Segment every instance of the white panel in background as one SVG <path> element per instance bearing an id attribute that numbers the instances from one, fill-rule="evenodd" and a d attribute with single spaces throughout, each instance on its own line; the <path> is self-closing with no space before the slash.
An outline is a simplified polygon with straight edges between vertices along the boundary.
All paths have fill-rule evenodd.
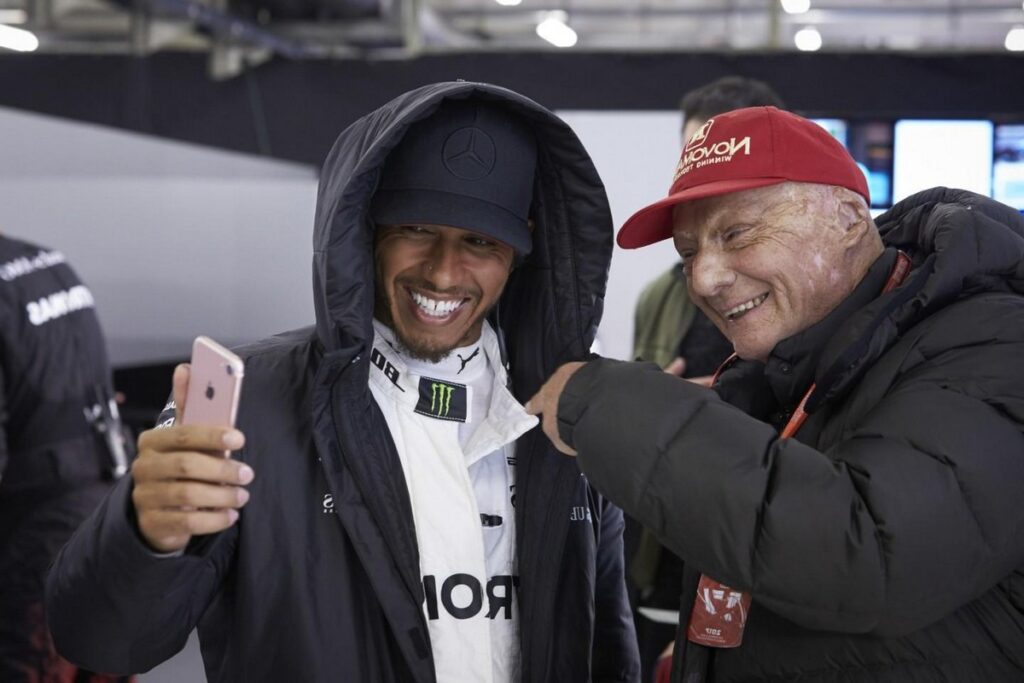
<path id="1" fill-rule="evenodd" d="M 969 190 L 985 196 L 992 196 L 993 125 L 990 121 L 972 120 L 900 120 L 895 124 L 894 141 L 894 156 L 893 199 L 895 203 L 916 192 L 938 186 L 943 186 Z"/>
<path id="2" fill-rule="evenodd" d="M 666 196 L 681 148 L 681 114 L 677 111 L 644 111 L 638 112 L 565 110 L 557 112 L 575 131 L 590 154 L 607 190 L 616 232 L 630 215 L 647 204 Z M 611 266 L 603 319 L 598 331 L 598 351 L 605 357 L 631 359 L 634 309 L 637 298 L 644 286 L 670 267 L 678 258 L 670 240 L 636 250 L 623 250 L 616 245 Z"/>
<path id="3" fill-rule="evenodd" d="M 133 365 L 187 357 L 193 336 L 204 333 L 231 346 L 314 321 L 311 284 L 312 232 L 317 173 L 310 167 L 196 146 L 44 116 L 0 108 L 0 231 L 61 250 L 93 292 L 115 366 Z"/>

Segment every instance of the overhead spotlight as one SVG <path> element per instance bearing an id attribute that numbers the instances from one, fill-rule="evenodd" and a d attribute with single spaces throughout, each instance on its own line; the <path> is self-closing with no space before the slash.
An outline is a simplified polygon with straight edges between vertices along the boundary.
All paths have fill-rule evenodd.
<path id="1" fill-rule="evenodd" d="M 517 6 L 521 4 L 522 0 L 495 0 L 499 5 L 506 6 Z"/>
<path id="2" fill-rule="evenodd" d="M 798 50 L 811 52 L 819 50 L 823 45 L 822 37 L 818 30 L 812 27 L 809 27 L 798 30 L 794 36 L 794 43 Z"/>
<path id="3" fill-rule="evenodd" d="M 1005 48 L 1010 51 L 1015 51 L 1017 52 L 1024 51 L 1024 26 L 1015 26 L 1014 28 L 1010 29 L 1005 38 Z"/>
<path id="4" fill-rule="evenodd" d="M 32 33 L 28 31 L 4 25 L 0 25 L 0 48 L 8 49 L 21 52 L 30 52 L 36 50 L 39 44 L 38 38 Z"/>
<path id="5" fill-rule="evenodd" d="M 789 14 L 803 14 L 810 10 L 810 0 L 781 0 L 781 5 L 784 11 Z"/>
<path id="6" fill-rule="evenodd" d="M 537 35 L 553 45 L 560 48 L 573 47 L 577 42 L 578 38 L 576 33 L 567 23 L 567 14 L 563 11 L 552 11 L 544 14 L 542 19 L 536 28 Z"/>

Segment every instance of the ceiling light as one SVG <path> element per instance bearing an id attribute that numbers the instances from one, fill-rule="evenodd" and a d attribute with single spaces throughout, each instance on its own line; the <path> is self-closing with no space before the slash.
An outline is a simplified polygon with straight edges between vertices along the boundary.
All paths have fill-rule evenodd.
<path id="1" fill-rule="evenodd" d="M 516 6 L 521 4 L 522 0 L 496 0 L 497 4 L 504 6 Z"/>
<path id="2" fill-rule="evenodd" d="M 536 26 L 536 34 L 556 47 L 564 48 L 575 46 L 578 38 L 576 32 L 566 23 L 567 19 L 566 13 L 562 11 L 553 11 L 545 14 L 543 20 Z"/>
<path id="3" fill-rule="evenodd" d="M 1007 33 L 1005 40 L 1005 46 L 1007 50 L 1014 51 L 1024 51 L 1024 26 L 1016 26 Z"/>
<path id="4" fill-rule="evenodd" d="M 27 20 L 27 14 L 25 10 L 21 9 L 0 9 L 0 24 L 24 24 Z"/>
<path id="5" fill-rule="evenodd" d="M 817 28 L 809 27 L 798 30 L 794 36 L 794 43 L 798 50 L 803 51 L 818 51 L 822 46 L 822 37 Z"/>
<path id="6" fill-rule="evenodd" d="M 36 36 L 32 33 L 28 31 L 4 25 L 0 25 L 0 48 L 4 48 L 21 52 L 31 52 L 38 48 L 39 42 Z"/>
<path id="7" fill-rule="evenodd" d="M 810 0 L 781 0 L 781 4 L 784 11 L 789 14 L 799 14 L 806 13 L 810 8 Z"/>

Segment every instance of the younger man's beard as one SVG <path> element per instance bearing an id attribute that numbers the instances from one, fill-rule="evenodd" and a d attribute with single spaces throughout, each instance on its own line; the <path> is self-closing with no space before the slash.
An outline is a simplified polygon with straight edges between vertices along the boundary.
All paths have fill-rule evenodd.
<path id="1" fill-rule="evenodd" d="M 392 314 L 392 303 L 378 275 L 375 279 L 375 297 L 374 317 L 392 330 L 399 346 L 399 351 L 410 358 L 436 364 L 447 358 L 456 347 L 448 347 L 440 348 L 432 345 L 428 342 L 409 338 L 396 326 Z M 469 329 L 482 324 L 482 318 L 487 316 L 485 312 Z"/>

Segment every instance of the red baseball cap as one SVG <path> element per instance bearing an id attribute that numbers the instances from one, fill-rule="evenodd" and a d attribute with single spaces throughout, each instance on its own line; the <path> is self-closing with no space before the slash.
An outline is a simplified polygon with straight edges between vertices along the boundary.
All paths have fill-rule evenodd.
<path id="1" fill-rule="evenodd" d="M 638 211 L 626 221 L 616 237 L 619 246 L 630 249 L 644 246 L 672 237 L 672 208 L 684 202 L 791 181 L 840 186 L 850 189 L 870 201 L 865 175 L 841 143 L 815 122 L 768 105 L 735 110 L 708 119 L 686 144 L 683 150 L 667 197 Z"/>

